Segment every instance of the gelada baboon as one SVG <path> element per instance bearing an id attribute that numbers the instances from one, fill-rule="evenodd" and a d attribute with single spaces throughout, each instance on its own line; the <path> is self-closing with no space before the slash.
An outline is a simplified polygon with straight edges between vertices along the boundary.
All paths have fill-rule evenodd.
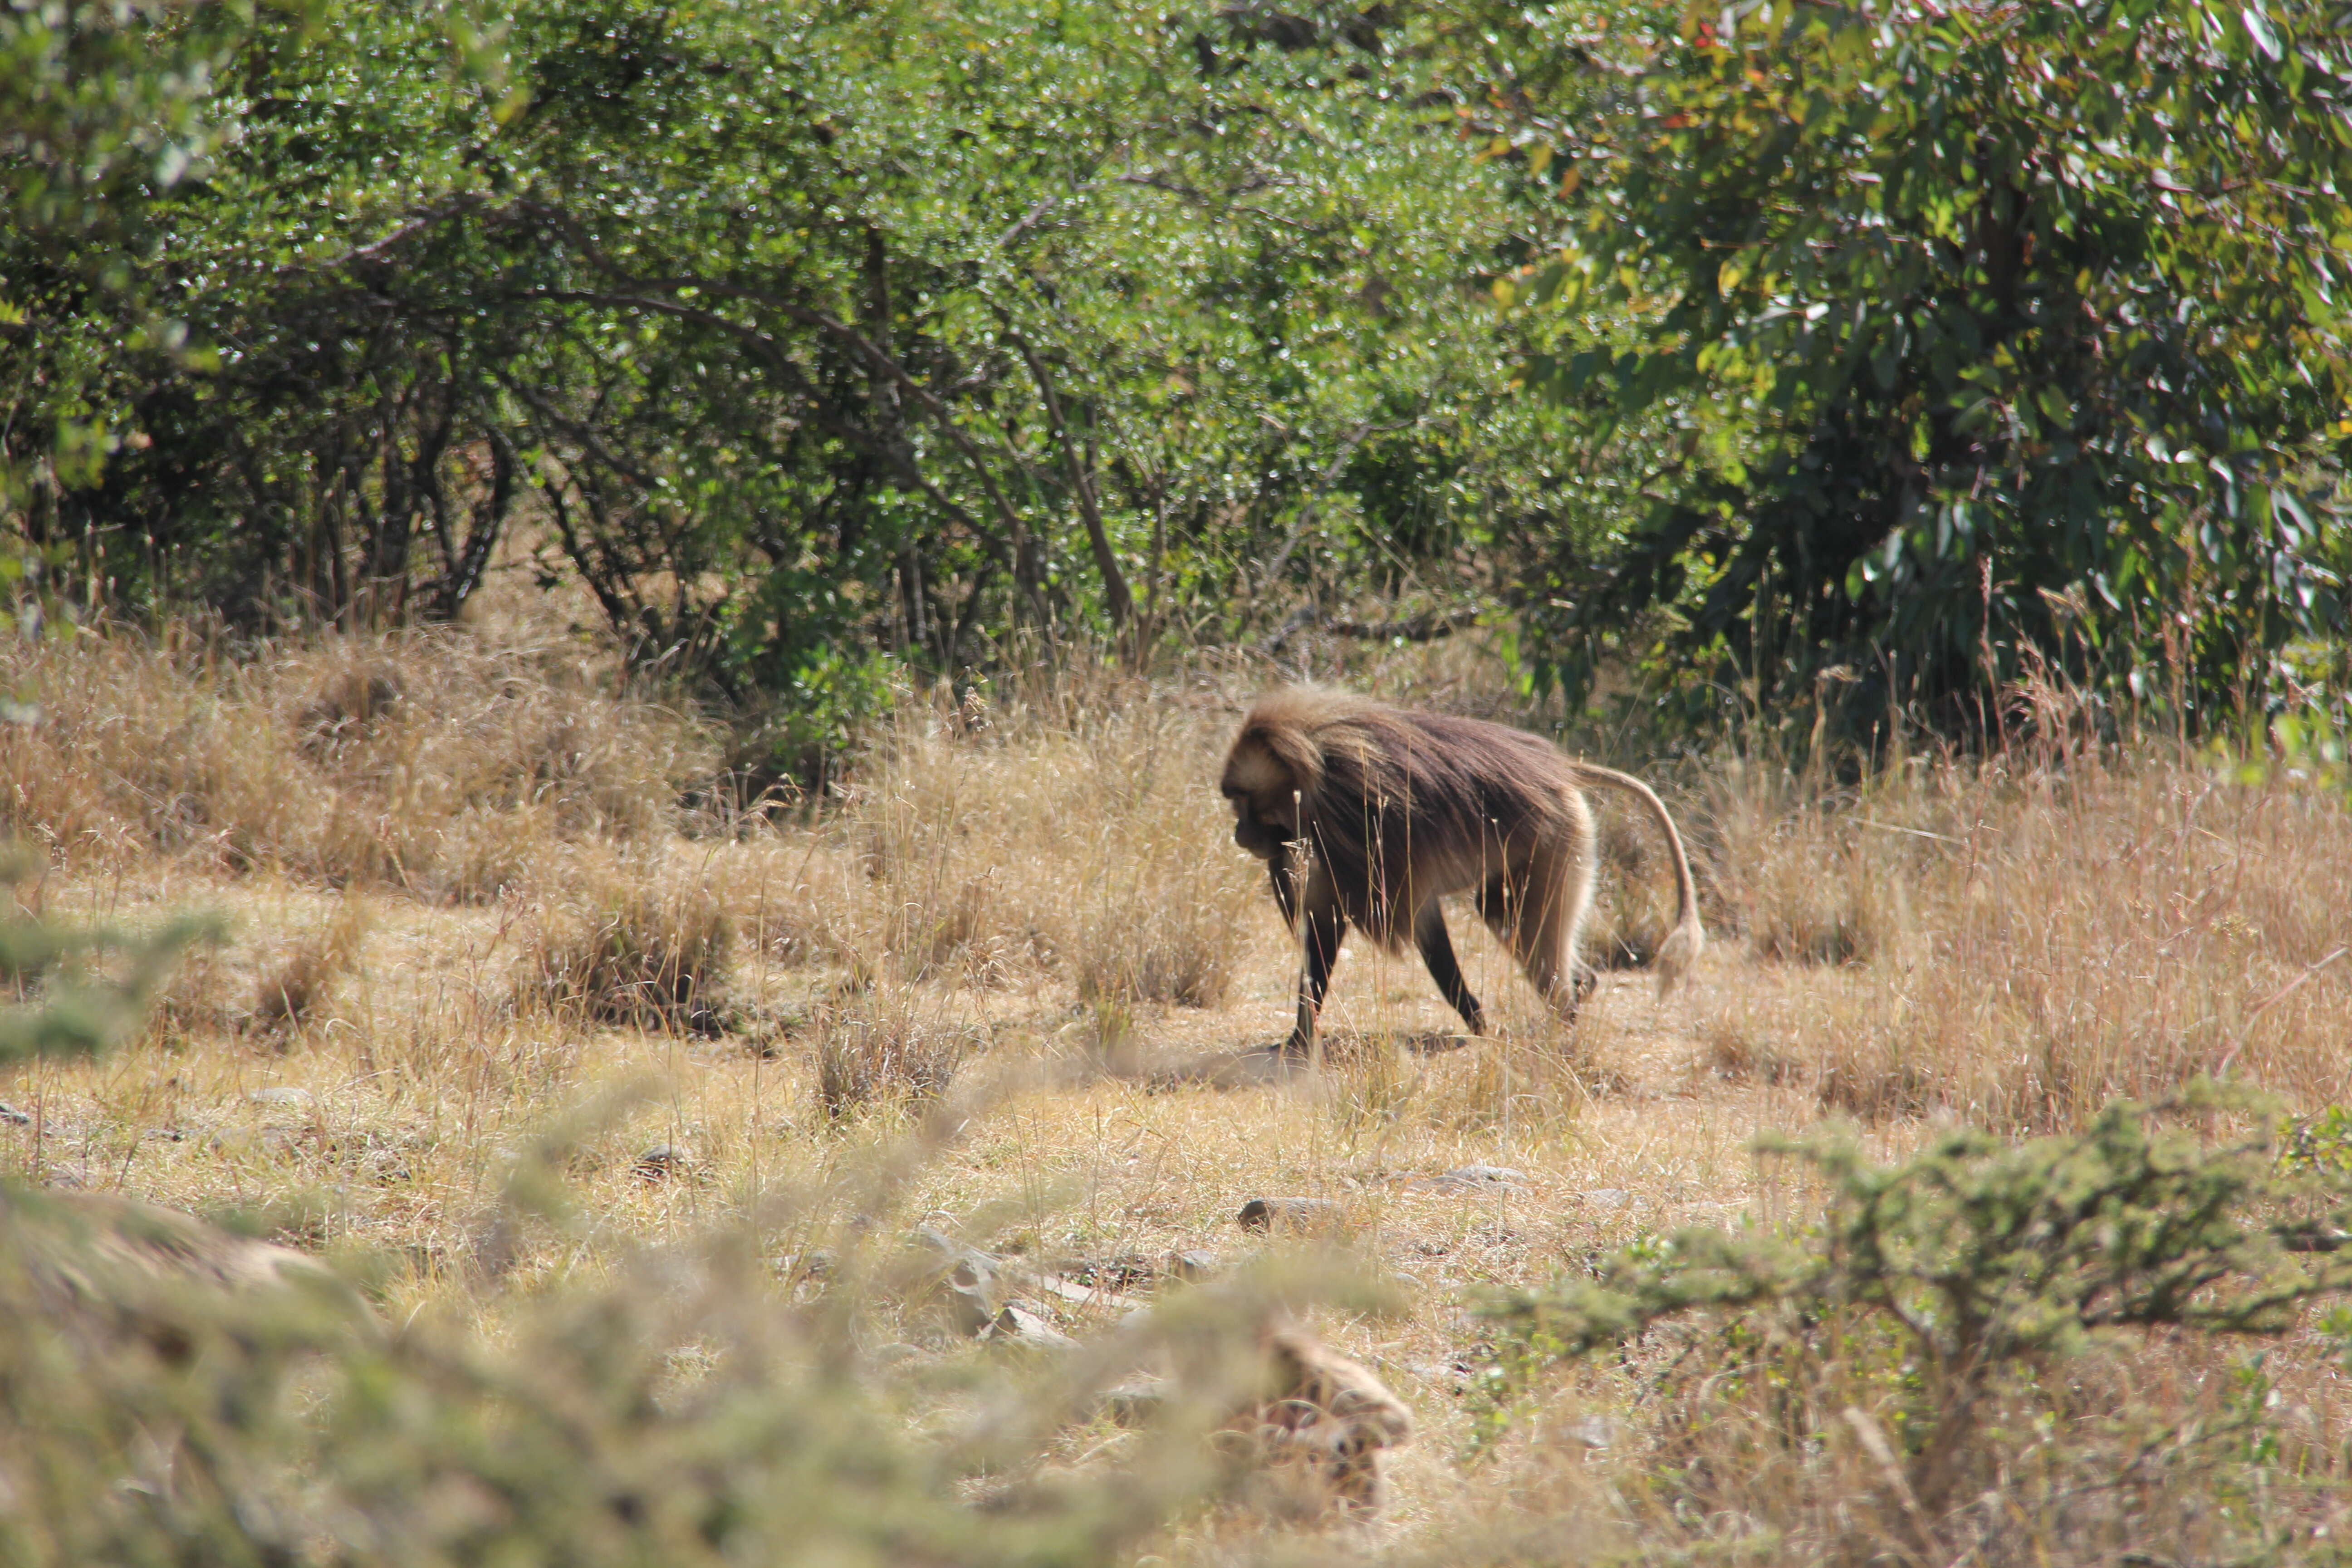
<path id="1" fill-rule="evenodd" d="M 1235 841 L 1269 864 L 1276 899 L 1306 947 L 1297 1025 L 1285 1048 L 1296 1056 L 1307 1052 L 1341 939 L 1351 924 L 1394 952 L 1413 940 L 1441 991 L 1474 1033 L 1484 1033 L 1483 1009 L 1461 976 L 1440 906 L 1443 896 L 1465 891 L 1550 1005 L 1570 1023 L 1593 982 L 1579 960 L 1579 934 L 1593 896 L 1595 832 L 1584 789 L 1609 786 L 1636 795 L 1660 826 L 1672 855 L 1677 894 L 1676 924 L 1654 959 L 1664 996 L 1704 947 L 1693 876 L 1677 826 L 1654 792 L 1633 776 L 1568 758 L 1540 737 L 1492 722 L 1395 709 L 1328 689 L 1293 686 L 1265 695 L 1251 709 L 1224 763 L 1221 789 L 1236 812 Z"/>

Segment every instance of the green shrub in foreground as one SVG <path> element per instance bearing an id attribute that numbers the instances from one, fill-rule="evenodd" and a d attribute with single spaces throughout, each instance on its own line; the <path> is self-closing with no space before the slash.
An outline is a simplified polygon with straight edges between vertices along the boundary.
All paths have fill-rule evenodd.
<path id="1" fill-rule="evenodd" d="M 1761 1152 L 1794 1158 L 1827 1188 L 1819 1219 L 1780 1233 L 1696 1228 L 1623 1251 L 1594 1274 L 1494 1301 L 1509 1371 L 1528 1378 L 1544 1363 L 1619 1347 L 1651 1415 L 1650 1495 L 1677 1533 L 1717 1541 L 1727 1528 L 1758 1557 L 1985 1562 L 2092 1560 L 2168 1539 L 2189 1552 L 2261 1559 L 2310 1540 L 2341 1487 L 2340 1458 L 2317 1440 L 2290 1457 L 2265 1360 L 2222 1360 L 2216 1337 L 2281 1337 L 2298 1327 L 2309 1304 L 2352 1290 L 2352 1253 L 2339 1251 L 2352 1184 L 2328 1162 L 2276 1154 L 2266 1136 L 2223 1143 L 2197 1129 L 2267 1116 L 2252 1096 L 2202 1085 L 2168 1108 L 2111 1104 L 2082 1133 L 2014 1144 L 1971 1129 L 1946 1132 L 1902 1164 L 1874 1164 L 1846 1137 L 1763 1140 Z"/>

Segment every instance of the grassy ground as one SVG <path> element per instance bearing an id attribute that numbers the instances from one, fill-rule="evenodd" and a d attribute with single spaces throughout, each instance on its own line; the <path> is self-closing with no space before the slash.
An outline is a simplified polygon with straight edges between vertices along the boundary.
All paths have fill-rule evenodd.
<path id="1" fill-rule="evenodd" d="M 2302 1113 L 2352 1100 L 2352 813 L 2309 783 L 2230 784 L 2160 751 L 2120 761 L 2053 748 L 1991 770 L 1922 755 L 1850 786 L 1727 756 L 1661 776 L 1701 851 L 1712 945 L 1691 985 L 1664 1003 L 1639 971 L 1612 971 L 1572 1036 L 1544 1016 L 1496 944 L 1456 914 L 1466 973 L 1501 1024 L 1496 1039 L 1465 1043 L 1419 968 L 1352 943 L 1341 961 L 1321 1069 L 1268 1084 L 1231 1067 L 1286 1030 L 1296 957 L 1254 863 L 1232 846 L 1213 777 L 1250 678 L 1206 669 L 1153 682 L 1107 673 L 962 704 L 911 700 L 844 798 L 749 811 L 710 791 L 720 742 L 689 714 L 614 691 L 575 648 L 447 637 L 286 650 L 252 665 L 122 640 L 10 653 L 7 684 L 43 715 L 0 736 L 0 815 L 50 863 L 16 898 L 47 914 L 135 925 L 193 908 L 221 911 L 231 935 L 185 963 L 140 1042 L 95 1062 L 27 1065 L 1 1079 L 0 1162 L 19 1179 L 248 1217 L 328 1256 L 365 1260 L 383 1315 L 499 1328 L 515 1295 L 607 1278 L 647 1249 L 759 1216 L 780 1275 L 843 1237 L 840 1193 L 945 1089 L 967 1110 L 892 1194 L 890 1225 L 935 1228 L 1071 1273 L 1206 1250 L 1230 1266 L 1269 1245 L 1234 1222 L 1251 1198 L 1328 1199 L 1346 1252 L 1388 1292 L 1383 1306 L 1316 1316 L 1330 1342 L 1375 1366 L 1419 1417 L 1385 1523 L 1348 1548 L 1444 1561 L 1750 1549 L 1864 1557 L 1840 1500 L 1867 1488 L 1867 1446 L 1830 1444 L 1781 1516 L 1756 1498 L 1697 1518 L 1654 1483 L 1687 1436 L 1634 1362 L 1546 1375 L 1498 1409 L 1475 1300 L 1693 1223 L 1773 1222 L 1802 1210 L 1804 1191 L 1748 1152 L 1755 1135 L 1847 1117 L 1888 1157 L 1959 1122 L 2020 1136 L 2074 1129 L 2114 1096 L 2158 1097 L 2205 1073 L 2263 1085 Z M 2152 1339 L 2106 1349 L 2075 1392 L 2101 1434 L 2141 1405 L 2178 1425 L 2221 1409 L 2246 1352 Z M 2289 1531 L 2328 1529 L 2348 1431 L 2326 1336 L 2307 1325 L 2264 1363 L 2316 1491 L 2280 1509 Z M 1614 820 L 1596 951 L 1639 950 L 1668 906 L 1664 868 L 1633 826 Z M 516 1162 L 566 1120 L 573 1222 L 518 1237 L 496 1218 Z M 1321 1529 L 1245 1510 L 1189 1517 L 1159 1549 L 1209 1559 L 1277 1553 Z M 1495 686 L 1470 662 L 1359 671 L 1383 692 L 1466 707 Z M 2126 1527 L 2075 1511 L 2057 1558 L 2098 1561 Z M 1118 1309 L 1053 1299 L 1044 1308 L 1069 1333 L 1098 1334 Z M 937 1336 L 910 1311 L 870 1331 L 931 1354 Z M 1472 1165 L 1512 1172 L 1496 1183 L 1435 1180 Z"/>

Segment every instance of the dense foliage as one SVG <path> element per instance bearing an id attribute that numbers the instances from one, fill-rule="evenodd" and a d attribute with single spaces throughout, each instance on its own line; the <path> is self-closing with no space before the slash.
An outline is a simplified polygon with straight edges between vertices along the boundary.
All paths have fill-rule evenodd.
<path id="1" fill-rule="evenodd" d="M 2291 648 L 2344 627 L 2344 533 L 2329 518 L 2352 436 L 2342 318 L 2352 289 L 2352 15 L 2336 4 L 2287 4 L 2231 12 L 2178 0 L 2095 0 L 2081 4 L 1845 6 L 1782 1 L 1701 14 L 1634 76 L 1624 113 L 1566 133 L 1587 194 L 1565 252 L 1525 279 L 1554 309 L 1627 312 L 1641 324 L 1628 346 L 1538 358 L 1531 374 L 1563 397 L 1630 413 L 1677 397 L 1713 408 L 1745 439 L 1729 461 L 1678 465 L 1624 546 L 1575 577 L 1569 621 L 1589 667 L 1594 641 L 1653 609 L 1668 613 L 1664 648 L 1712 660 L 1766 703 L 1843 663 L 1880 713 L 1892 695 L 1951 709 L 2045 662 L 2156 700 L 2178 679 L 2190 702 L 2279 690 L 2299 673 Z"/>
<path id="2" fill-rule="evenodd" d="M 819 701 L 867 678 L 877 650 L 951 670 L 986 662 L 1013 631 L 1159 633 L 1286 616 L 1320 586 L 1443 589 L 1449 609 L 1499 587 L 1486 545 L 1538 513 L 1555 413 L 1508 396 L 1509 341 L 1461 262 L 1509 227 L 1512 191 L 1371 20 L 1169 15 L 1115 5 L 772 8 L 592 3 L 536 9 L 485 32 L 453 26 L 437 6 L 339 6 L 305 26 L 263 19 L 205 107 L 237 132 L 197 181 L 152 181 L 112 249 L 218 360 L 192 371 L 119 342 L 104 473 L 42 468 L 48 431 L 21 419 L 8 440 L 38 479 L 24 523 L 43 544 L 69 541 L 121 605 L 199 593 L 239 626 L 453 616 L 526 514 L 546 565 L 583 580 L 640 658 Z M 15 374 L 20 403 L 50 374 L 41 356 L 82 304 L 43 298 Z M 38 276 L 58 249 L 44 231 L 13 232 L 9 278 Z"/>
<path id="3" fill-rule="evenodd" d="M 41 540 L 54 528 L 48 510 L 57 491 L 94 484 L 114 439 L 122 353 L 169 365 L 203 367 L 209 362 L 187 344 L 184 326 L 158 310 L 141 263 L 149 258 L 146 204 L 173 187 L 218 145 L 220 124 L 203 114 L 219 70 L 232 59 L 252 19 L 251 7 L 205 6 L 167 25 L 161 8 L 130 4 L 11 5 L 0 9 L 0 392 L 8 412 L 0 442 L 0 512 Z"/>
<path id="4" fill-rule="evenodd" d="M 2192 716 L 2343 678 L 2345 356 L 2351 28 L 2326 0 L 2219 12 L 2191 1 L 1691 7 L 1579 0 L 1543 9 L 1143 7 L 1116 0 L 794 6 L 576 0 L 506 14 L 422 5 L 40 6 L 9 0 L 0 116 L 11 204 L 0 240 L 0 507 L 68 603 L 137 616 L 198 601 L 241 629 L 452 619 L 502 564 L 584 584 L 636 660 L 792 713 L 779 749 L 822 748 L 903 664 L 959 675 L 1070 636 L 1282 642 L 1302 626 L 1423 637 L 1483 619 L 1571 693 L 1629 658 L 1698 711 L 1731 690 L 1763 707 L 1843 680 L 1858 706 L 1996 733 L 2001 687 L 2046 671 Z"/>

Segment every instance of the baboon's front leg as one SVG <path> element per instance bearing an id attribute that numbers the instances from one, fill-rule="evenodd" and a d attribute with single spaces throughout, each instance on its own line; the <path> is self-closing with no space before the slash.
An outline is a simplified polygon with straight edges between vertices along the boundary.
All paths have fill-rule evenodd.
<path id="1" fill-rule="evenodd" d="M 1457 1011 L 1472 1034 L 1484 1035 L 1485 1031 L 1481 1004 L 1467 986 L 1460 970 L 1439 902 L 1433 898 L 1417 915 L 1414 924 L 1415 942 L 1435 983 L 1451 1005 Z"/>
<path id="2" fill-rule="evenodd" d="M 1300 852 L 1289 842 L 1285 842 L 1267 862 L 1273 891 L 1285 923 L 1295 927 L 1303 876 Z"/>
<path id="3" fill-rule="evenodd" d="M 1328 902 L 1308 898 L 1302 931 L 1305 962 L 1299 990 L 1297 1016 L 1294 1030 L 1285 1047 L 1286 1055 L 1304 1058 L 1311 1053 L 1318 1013 L 1328 992 L 1331 973 L 1348 923 L 1335 899 Z"/>

